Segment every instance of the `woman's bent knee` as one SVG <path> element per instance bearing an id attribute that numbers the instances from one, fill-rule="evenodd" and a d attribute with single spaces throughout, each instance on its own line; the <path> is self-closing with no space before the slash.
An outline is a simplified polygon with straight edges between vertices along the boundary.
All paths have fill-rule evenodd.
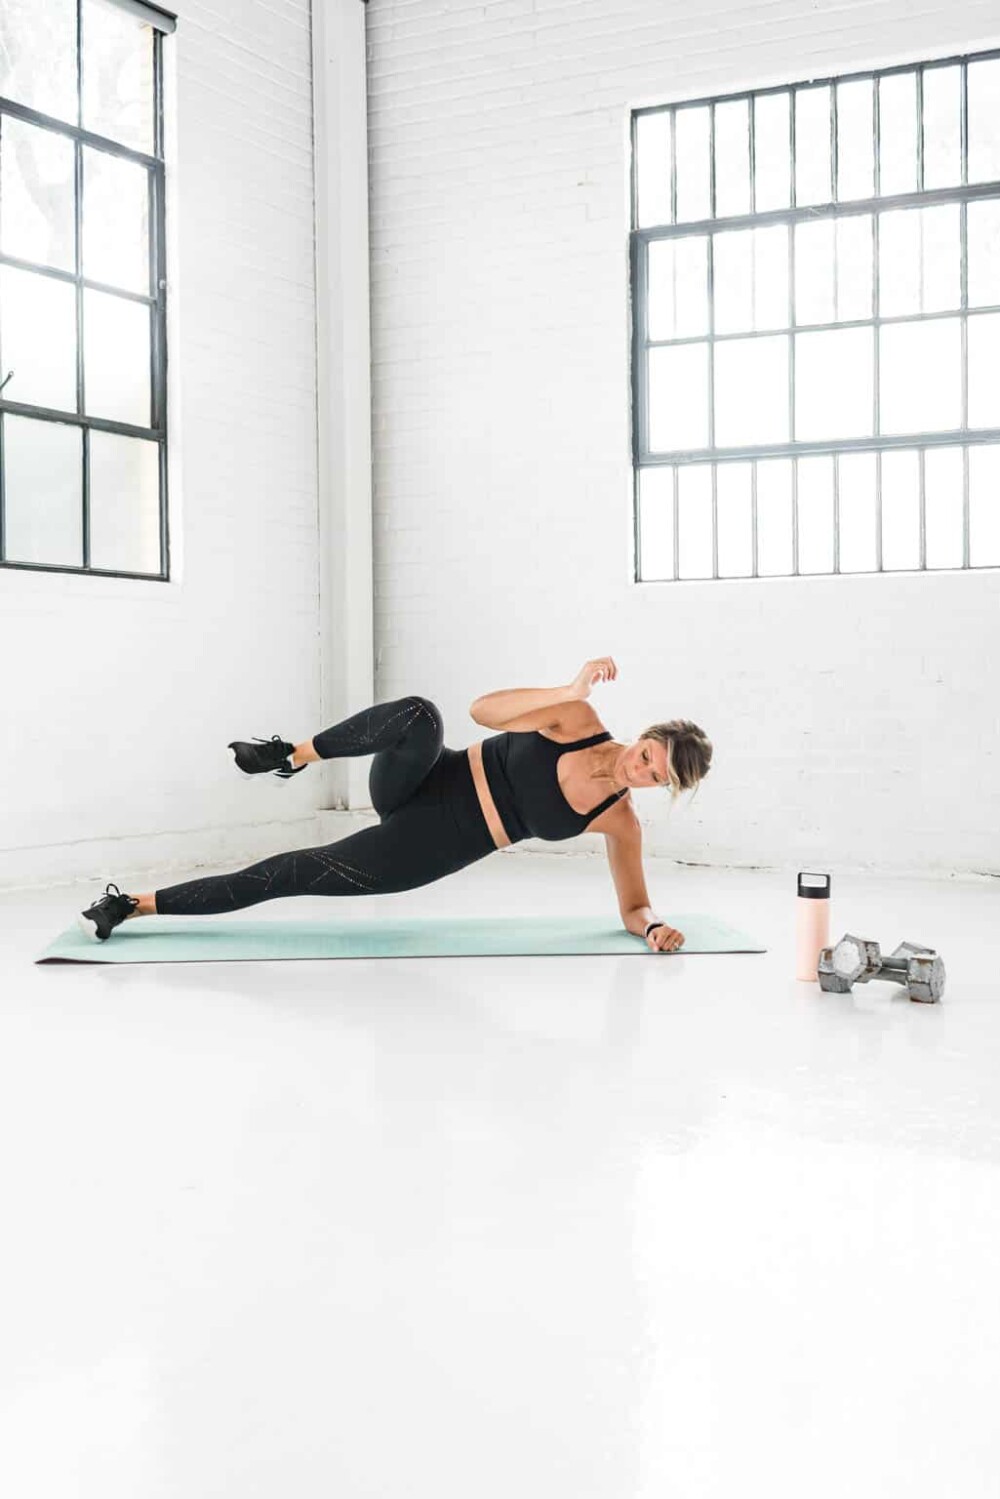
<path id="1" fill-rule="evenodd" d="M 439 729 L 443 728 L 443 719 L 441 711 L 431 699 L 417 695 L 409 695 L 403 700 L 407 705 L 423 716 L 432 720 Z"/>

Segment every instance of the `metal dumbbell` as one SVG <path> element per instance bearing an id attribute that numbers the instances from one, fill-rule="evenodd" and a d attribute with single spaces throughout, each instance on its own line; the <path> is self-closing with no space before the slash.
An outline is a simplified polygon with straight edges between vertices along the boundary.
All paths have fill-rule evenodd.
<path id="1" fill-rule="evenodd" d="M 911 1000 L 922 1002 L 935 1002 L 943 995 L 946 975 L 943 960 L 934 950 L 907 942 L 901 943 L 890 956 L 882 957 L 878 942 L 846 934 L 835 946 L 822 949 L 818 965 L 818 977 L 821 988 L 827 992 L 849 993 L 854 983 L 867 983 L 873 978 L 900 983 L 905 987 Z"/>

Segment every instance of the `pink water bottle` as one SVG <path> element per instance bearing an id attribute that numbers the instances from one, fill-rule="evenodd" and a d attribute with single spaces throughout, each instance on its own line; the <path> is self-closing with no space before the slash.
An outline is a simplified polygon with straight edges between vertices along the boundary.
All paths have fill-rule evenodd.
<path id="1" fill-rule="evenodd" d="M 798 875 L 798 889 L 796 931 L 796 978 L 801 981 L 814 982 L 818 981 L 818 963 L 821 949 L 829 945 L 829 923 L 831 880 L 830 874 L 800 873 Z"/>

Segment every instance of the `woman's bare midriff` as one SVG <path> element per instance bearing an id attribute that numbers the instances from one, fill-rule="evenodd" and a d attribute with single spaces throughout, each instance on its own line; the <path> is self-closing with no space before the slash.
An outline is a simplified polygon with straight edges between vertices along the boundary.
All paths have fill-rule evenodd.
<path id="1" fill-rule="evenodd" d="M 504 827 L 489 788 L 482 760 L 482 741 L 469 745 L 468 752 L 469 761 L 476 790 L 486 822 L 497 849 L 511 845 L 511 840 Z"/>

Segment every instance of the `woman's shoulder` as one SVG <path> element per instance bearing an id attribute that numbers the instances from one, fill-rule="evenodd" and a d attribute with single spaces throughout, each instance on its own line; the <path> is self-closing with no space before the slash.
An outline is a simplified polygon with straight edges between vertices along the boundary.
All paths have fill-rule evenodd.
<path id="1" fill-rule="evenodd" d="M 607 732 L 593 706 L 585 700 L 577 700 L 564 705 L 556 725 L 549 729 L 537 731 L 544 737 L 559 743 L 568 743 L 600 733 Z"/>

